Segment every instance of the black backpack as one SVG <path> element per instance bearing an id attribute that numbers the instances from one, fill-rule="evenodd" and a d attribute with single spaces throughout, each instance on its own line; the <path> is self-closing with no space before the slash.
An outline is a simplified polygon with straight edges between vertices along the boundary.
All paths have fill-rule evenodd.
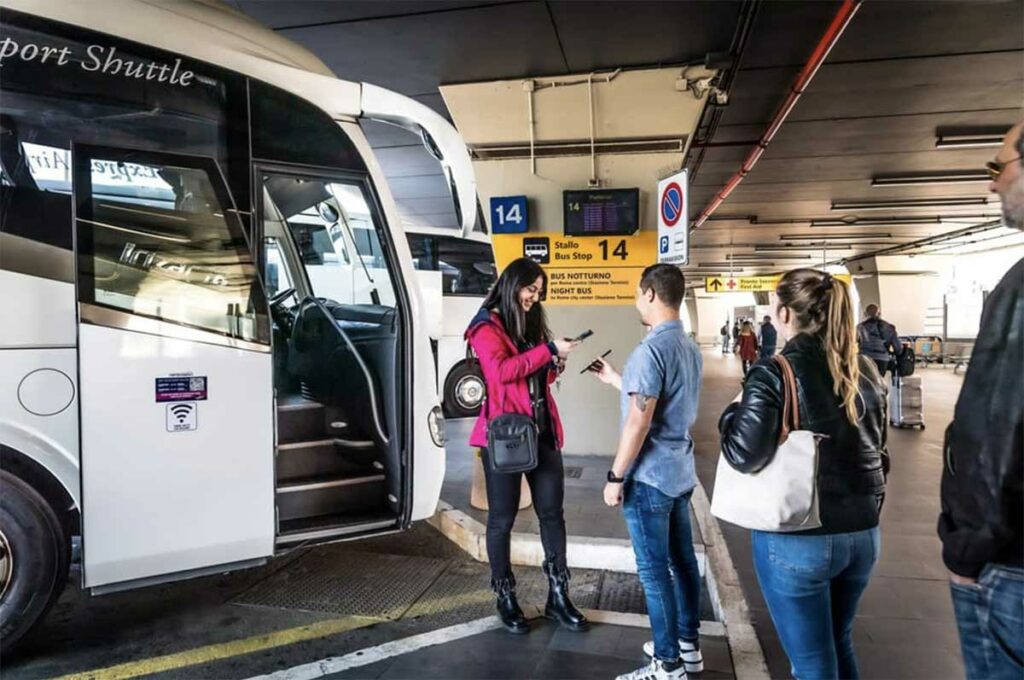
<path id="1" fill-rule="evenodd" d="M 916 366 L 916 355 L 913 347 L 909 345 L 903 345 L 896 355 L 896 362 L 897 374 L 902 377 L 912 376 Z"/>

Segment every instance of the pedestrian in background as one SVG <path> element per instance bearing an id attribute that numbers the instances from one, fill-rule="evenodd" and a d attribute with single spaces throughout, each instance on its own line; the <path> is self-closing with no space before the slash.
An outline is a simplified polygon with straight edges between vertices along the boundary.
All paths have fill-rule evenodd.
<path id="1" fill-rule="evenodd" d="M 659 263 L 644 270 L 637 292 L 636 306 L 644 323 L 653 329 L 629 357 L 622 376 L 606 361 L 598 359 L 590 366 L 600 380 L 621 390 L 622 431 L 604 492 L 605 503 L 612 507 L 622 503 L 645 596 L 654 641 L 644 644 L 644 650 L 652 662 L 634 672 L 620 676 L 619 680 L 676 680 L 704 670 L 699 638 L 700 572 L 693 545 L 689 506 L 696 483 L 694 444 L 689 431 L 696 419 L 703 363 L 699 348 L 684 332 L 678 311 L 685 295 L 685 277 L 677 267 Z"/>
<path id="2" fill-rule="evenodd" d="M 519 258 L 504 270 L 466 331 L 467 341 L 479 359 L 488 394 L 471 435 L 470 446 L 481 447 L 489 509 L 486 530 L 487 551 L 500 620 L 511 633 L 527 633 L 530 627 L 517 601 L 516 584 L 510 561 L 510 539 L 519 506 L 522 474 L 494 471 L 488 449 L 488 421 L 502 414 L 515 413 L 532 416 L 537 429 L 537 465 L 526 474 L 539 523 L 544 555 L 543 570 L 550 584 L 545 614 L 573 630 L 586 630 L 588 621 L 569 599 L 569 572 L 566 561 L 566 531 L 564 519 L 564 472 L 561 450 L 564 438 L 561 421 L 550 387 L 564 366 L 564 360 L 580 342 L 552 338 L 541 302 L 547 288 L 547 275 L 539 265 L 529 258 Z"/>
<path id="3" fill-rule="evenodd" d="M 938 531 L 943 544 L 942 558 L 950 573 L 950 586 L 967 679 L 1018 680 L 1024 676 L 1024 514 L 1024 380 L 1024 258 L 1011 269 L 987 298 L 969 365 L 946 438 Z M 1000 196 L 1005 226 L 1024 231 L 1024 174 L 1021 157 L 1024 153 L 1024 121 L 1011 129 L 994 161 L 987 165 L 993 181 L 989 189 Z"/>
<path id="4" fill-rule="evenodd" d="M 894 325 L 883 320 L 880 316 L 880 309 L 878 305 L 870 304 L 865 309 L 866 319 L 858 325 L 857 332 L 860 353 L 875 361 L 879 372 L 883 377 L 891 366 L 893 357 L 899 354 L 902 345 Z"/>
<path id="5" fill-rule="evenodd" d="M 752 325 L 749 321 L 744 321 L 735 349 L 741 358 L 742 364 L 743 375 L 746 376 L 750 367 L 758 357 L 758 343 Z"/>
<path id="6" fill-rule="evenodd" d="M 770 315 L 765 315 L 762 323 L 760 327 L 759 339 L 760 349 L 760 359 L 769 358 L 775 354 L 777 343 L 777 331 L 771 320 Z"/>
<path id="7" fill-rule="evenodd" d="M 787 272 L 778 283 L 775 317 L 786 343 L 781 353 L 795 373 L 800 429 L 820 434 L 816 481 L 821 527 L 793 533 L 752 531 L 753 558 L 757 577 L 795 678 L 832 680 L 859 678 L 851 634 L 855 613 L 880 552 L 879 517 L 888 465 L 886 450 L 886 386 L 872 361 L 857 356 L 853 308 L 846 284 L 819 270 L 803 269 Z M 741 398 L 726 409 L 719 421 L 722 454 L 733 468 L 744 473 L 757 473 L 771 462 L 776 453 L 783 419 L 784 389 L 782 369 L 776 361 L 757 362 L 746 378 Z"/>
<path id="8" fill-rule="evenodd" d="M 729 346 L 729 331 L 728 322 L 726 321 L 721 328 L 720 331 L 722 347 L 721 348 L 723 355 L 727 354 Z"/>

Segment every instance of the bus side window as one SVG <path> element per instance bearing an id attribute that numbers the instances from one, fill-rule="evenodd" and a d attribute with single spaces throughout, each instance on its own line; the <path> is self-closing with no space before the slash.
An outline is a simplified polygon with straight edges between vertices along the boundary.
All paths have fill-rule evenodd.
<path id="1" fill-rule="evenodd" d="M 492 250 L 489 244 L 453 237 L 441 237 L 439 251 L 440 268 L 443 274 L 443 289 L 446 294 L 470 296 L 486 296 L 497 279 L 497 274 Z"/>
<path id="2" fill-rule="evenodd" d="M 158 155 L 98 150 L 94 156 L 85 151 L 75 157 L 75 188 L 78 201 L 77 224 L 79 232 L 81 299 L 85 302 L 250 341 L 267 341 L 269 325 L 253 259 L 240 224 L 230 213 L 225 191 L 216 189 L 212 161 L 196 159 L 196 166 L 177 160 L 150 160 Z M 133 177 L 138 188 L 130 193 L 109 189 L 103 178 L 114 173 Z"/>

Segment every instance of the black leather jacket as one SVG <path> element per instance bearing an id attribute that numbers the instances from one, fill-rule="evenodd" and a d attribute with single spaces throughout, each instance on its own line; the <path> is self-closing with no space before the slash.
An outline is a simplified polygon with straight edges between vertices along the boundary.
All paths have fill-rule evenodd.
<path id="1" fill-rule="evenodd" d="M 956 406 L 953 422 L 947 431 L 941 491 L 941 509 L 938 531 L 943 543 L 943 560 L 950 570 L 963 576 L 977 577 L 988 562 L 1024 567 L 1024 507 L 1022 487 L 1024 483 L 1024 344 L 1024 260 L 1020 260 L 1007 274 L 987 300 L 970 363 Z"/>
<path id="2" fill-rule="evenodd" d="M 887 388 L 873 362 L 859 356 L 861 371 L 859 409 L 861 418 L 857 426 L 850 423 L 839 399 L 833 392 L 833 382 L 827 366 L 824 348 L 818 338 L 803 334 L 789 340 L 781 354 L 790 362 L 797 380 L 800 428 L 827 436 L 819 443 L 818 484 L 821 527 L 800 534 L 831 534 L 864 530 L 877 526 L 888 470 L 886 409 Z M 756 363 L 747 375 L 741 402 L 731 404 L 720 417 L 719 426 L 723 454 L 732 466 L 742 472 L 756 472 L 769 463 L 776 453 L 783 405 L 783 386 L 781 369 L 769 358 Z"/>

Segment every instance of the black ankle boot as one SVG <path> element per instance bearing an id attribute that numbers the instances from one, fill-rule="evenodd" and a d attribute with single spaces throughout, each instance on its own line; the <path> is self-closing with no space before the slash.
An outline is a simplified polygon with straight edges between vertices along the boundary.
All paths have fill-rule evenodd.
<path id="1" fill-rule="evenodd" d="M 497 598 L 496 604 L 499 617 L 504 627 L 513 634 L 526 634 L 529 630 L 529 624 L 518 603 L 515 591 L 515 578 L 511 577 L 499 580 L 492 580 L 492 588 L 496 594 Z"/>
<path id="2" fill-rule="evenodd" d="M 582 631 L 587 630 L 589 624 L 584 614 L 578 610 L 570 600 L 568 582 L 570 578 L 569 570 L 564 566 L 557 566 L 546 560 L 543 564 L 543 569 L 548 578 L 549 584 L 549 592 L 545 610 L 545 617 L 551 619 L 559 621 L 562 625 L 573 631 Z"/>

